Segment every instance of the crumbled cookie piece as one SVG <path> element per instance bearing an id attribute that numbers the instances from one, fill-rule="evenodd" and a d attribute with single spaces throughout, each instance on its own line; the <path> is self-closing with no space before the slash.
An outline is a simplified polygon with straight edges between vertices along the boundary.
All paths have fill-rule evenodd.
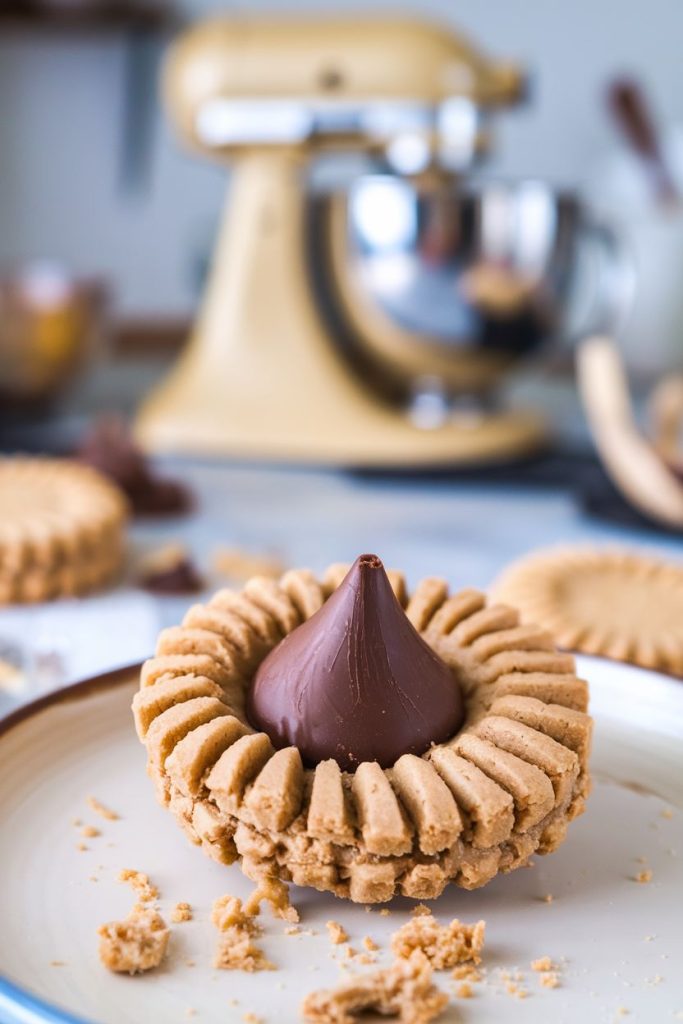
<path id="1" fill-rule="evenodd" d="M 227 895 L 216 900 L 213 905 L 211 919 L 220 934 L 214 957 L 214 966 L 219 969 L 228 970 L 243 970 L 251 973 L 258 971 L 275 969 L 274 965 L 266 958 L 262 950 L 253 942 L 253 938 L 261 934 L 262 930 L 252 915 L 246 913 L 239 898 Z"/>
<path id="2" fill-rule="evenodd" d="M 670 820 L 674 817 L 674 813 L 672 809 L 666 808 L 661 811 L 661 817 L 665 819 Z"/>
<path id="3" fill-rule="evenodd" d="M 381 916 L 385 917 L 391 915 L 391 911 L 387 908 L 381 908 L 379 912 Z"/>
<path id="4" fill-rule="evenodd" d="M 242 1021 L 243 1019 L 244 1024 L 264 1024 L 264 1019 L 252 1012 L 246 1012 L 243 1016 Z"/>
<path id="5" fill-rule="evenodd" d="M 130 884 L 140 899 L 144 903 L 156 900 L 159 896 L 159 892 L 156 886 L 151 883 L 147 874 L 131 869 L 123 869 L 119 872 L 118 879 L 121 882 Z"/>
<path id="6" fill-rule="evenodd" d="M 467 999 L 473 998 L 475 993 L 471 983 L 467 981 L 463 981 L 457 986 L 455 994 L 458 998 Z"/>
<path id="7" fill-rule="evenodd" d="M 554 899 L 553 895 L 549 893 L 547 893 L 542 897 L 542 901 L 548 904 L 552 903 Z"/>
<path id="8" fill-rule="evenodd" d="M 250 935 L 242 927 L 233 926 L 221 933 L 215 952 L 213 964 L 215 968 L 225 970 L 241 970 L 251 973 L 264 970 L 274 970 L 275 966 L 266 958 L 264 953 L 253 941 Z"/>
<path id="9" fill-rule="evenodd" d="M 362 939 L 364 948 L 368 951 L 371 952 L 377 951 L 379 948 L 378 944 L 369 936 L 366 936 Z"/>
<path id="10" fill-rule="evenodd" d="M 554 989 L 560 986 L 560 978 L 558 972 L 554 970 L 544 971 L 540 973 L 539 980 L 541 987 Z"/>
<path id="11" fill-rule="evenodd" d="M 413 907 L 411 911 L 411 914 L 416 917 L 421 916 L 427 916 L 431 915 L 431 910 L 425 903 L 419 903 Z"/>
<path id="12" fill-rule="evenodd" d="M 84 837 L 87 838 L 93 838 L 101 835 L 101 831 L 94 826 L 90 825 L 87 825 L 83 827 L 82 826 L 80 834 Z"/>
<path id="13" fill-rule="evenodd" d="M 175 905 L 171 911 L 171 921 L 174 923 L 181 923 L 186 922 L 192 919 L 192 910 L 190 904 L 186 902 L 180 902 Z"/>
<path id="14" fill-rule="evenodd" d="M 97 931 L 100 937 L 99 952 L 100 960 L 106 968 L 113 972 L 133 974 L 150 970 L 158 966 L 166 956 L 170 932 L 163 919 L 155 910 L 136 907 L 123 921 L 114 921 L 101 925 Z"/>
<path id="15" fill-rule="evenodd" d="M 301 1006 L 301 1017 L 310 1024 L 354 1024 L 357 1017 L 367 1011 L 373 1010 L 384 1015 L 393 1015 L 405 1024 L 426 1024 L 438 1017 L 448 1003 L 448 996 L 432 984 L 432 969 L 426 957 L 418 951 L 407 959 L 398 961 L 390 967 L 350 978 L 333 989 L 316 991 L 308 995 Z"/>
<path id="16" fill-rule="evenodd" d="M 59 967 L 66 966 L 66 962 L 61 960 L 54 960 L 50 961 L 50 966 L 53 967 Z"/>
<path id="17" fill-rule="evenodd" d="M 79 842 L 76 846 L 77 851 L 81 852 L 85 852 L 89 849 L 87 845 L 83 842 Z"/>
<path id="18" fill-rule="evenodd" d="M 636 874 L 632 879 L 638 883 L 643 884 L 649 883 L 653 877 L 653 872 L 649 869 L 644 869 Z"/>
<path id="19" fill-rule="evenodd" d="M 515 982 L 511 981 L 506 984 L 506 990 L 509 995 L 519 999 L 525 999 L 529 994 L 527 990 L 520 986 Z"/>
<path id="20" fill-rule="evenodd" d="M 349 937 L 344 928 L 338 922 L 331 920 L 326 922 L 326 926 L 332 944 L 337 945 L 347 942 Z"/>
<path id="21" fill-rule="evenodd" d="M 548 955 L 534 960 L 530 964 L 532 970 L 540 972 L 550 971 L 554 969 L 554 964 L 552 960 Z"/>
<path id="22" fill-rule="evenodd" d="M 120 815 L 103 804 L 93 796 L 89 796 L 87 799 L 87 803 L 91 810 L 107 821 L 119 820 Z"/>
<path id="23" fill-rule="evenodd" d="M 451 976 L 454 980 L 465 981 L 472 983 L 480 982 L 482 978 L 480 971 L 470 963 L 458 964 L 453 970 Z"/>
<path id="24" fill-rule="evenodd" d="M 276 917 L 291 923 L 297 923 L 300 919 L 298 911 L 290 903 L 288 886 L 277 878 L 266 878 L 261 880 L 244 905 L 244 913 L 250 916 L 258 915 L 260 911 L 260 905 L 263 901 L 267 901 Z"/>
<path id="25" fill-rule="evenodd" d="M 260 927 L 253 919 L 253 915 L 247 915 L 243 910 L 241 899 L 227 894 L 215 900 L 212 906 L 211 921 L 219 931 L 225 931 L 229 928 L 235 926 L 244 927 L 251 930 L 251 935 L 260 933 Z"/>
<path id="26" fill-rule="evenodd" d="M 416 948 L 425 954 L 433 968 L 438 969 L 453 967 L 457 964 L 470 961 L 476 964 L 480 963 L 485 933 L 485 921 L 479 921 L 473 924 L 465 924 L 456 918 L 446 925 L 440 925 L 431 913 L 417 916 L 407 922 L 393 934 L 391 942 L 391 948 L 397 958 L 407 959 Z"/>

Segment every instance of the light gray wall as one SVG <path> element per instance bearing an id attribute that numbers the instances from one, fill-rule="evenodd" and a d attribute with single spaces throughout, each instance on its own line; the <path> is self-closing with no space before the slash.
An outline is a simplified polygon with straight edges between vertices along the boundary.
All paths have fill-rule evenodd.
<path id="1" fill-rule="evenodd" d="M 5 265 L 40 256 L 60 259 L 79 272 L 102 272 L 112 276 L 120 308 L 130 313 L 180 313 L 192 306 L 196 263 L 214 227 L 222 201 L 224 182 L 221 172 L 180 153 L 161 118 L 156 118 L 151 185 L 147 195 L 123 195 L 118 178 L 121 144 L 124 49 L 116 38 L 80 40 L 16 33 L 0 36 L 0 262 Z M 568 185 L 580 184 L 615 142 L 601 102 L 605 82 L 611 73 L 626 69 L 642 75 L 661 116 L 672 121 L 683 117 L 683 5 L 677 0 L 426 0 L 422 3 L 374 0 L 374 10 L 407 10 L 451 21 L 492 52 L 529 63 L 535 83 L 529 108 L 511 115 L 502 123 L 494 169 L 506 175 L 538 174 Z M 185 0 L 185 9 L 192 15 L 225 10 L 291 9 L 291 2 L 227 4 L 205 0 Z M 345 0 L 338 8 L 367 11 L 367 0 Z M 318 10 L 336 5 L 328 0 L 296 4 L 297 8 Z"/>

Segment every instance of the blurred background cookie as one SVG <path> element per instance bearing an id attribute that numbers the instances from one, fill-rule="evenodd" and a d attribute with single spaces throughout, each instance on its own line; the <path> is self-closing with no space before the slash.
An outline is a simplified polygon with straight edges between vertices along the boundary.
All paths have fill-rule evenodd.
<path id="1" fill-rule="evenodd" d="M 48 600 L 63 596 L 82 594 L 99 588 L 115 579 L 122 566 L 127 503 L 122 493 L 99 473 L 87 467 L 64 460 L 33 458 L 0 458 L 0 604 Z"/>
<path id="2" fill-rule="evenodd" d="M 683 566 L 627 551 L 568 547 L 541 551 L 520 559 L 505 570 L 493 588 L 496 598 L 519 609 L 523 621 L 538 623 L 551 631 L 563 647 L 611 658 L 683 676 Z"/>

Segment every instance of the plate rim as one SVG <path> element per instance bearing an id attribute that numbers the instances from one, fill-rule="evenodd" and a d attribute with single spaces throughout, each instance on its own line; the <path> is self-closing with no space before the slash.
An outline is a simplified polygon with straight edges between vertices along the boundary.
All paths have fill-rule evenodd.
<path id="1" fill-rule="evenodd" d="M 138 662 L 92 676 L 41 696 L 22 705 L 0 720 L 0 741 L 15 728 L 45 710 L 54 706 L 80 700 L 95 694 L 124 685 L 135 673 L 139 673 L 142 663 Z M 0 974 L 0 1014 L 7 1013 L 11 1015 L 7 1020 L 31 1024 L 95 1024 L 85 1018 L 76 1016 L 44 1000 Z"/>
<path id="2" fill-rule="evenodd" d="M 4 717 L 0 717 L 0 738 L 28 719 L 53 706 L 78 700 L 122 685 L 141 670 L 143 662 L 137 662 L 95 675 L 49 692 L 21 705 Z"/>

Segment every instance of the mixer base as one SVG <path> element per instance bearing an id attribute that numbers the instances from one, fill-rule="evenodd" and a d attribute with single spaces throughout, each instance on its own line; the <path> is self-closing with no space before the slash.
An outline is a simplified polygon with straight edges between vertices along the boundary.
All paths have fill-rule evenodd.
<path id="1" fill-rule="evenodd" d="M 306 430 L 282 421 L 277 425 L 266 416 L 260 430 L 253 420 L 247 424 L 241 416 L 231 417 L 228 399 L 219 418 L 214 407 L 210 417 L 201 415 L 201 408 L 196 406 L 184 414 L 177 408 L 165 408 L 162 394 L 144 409 L 137 423 L 137 435 L 143 446 L 155 451 L 230 458 L 252 461 L 279 462 L 359 468 L 425 469 L 501 462 L 525 458 L 541 450 L 547 441 L 547 429 L 539 416 L 529 411 L 503 412 L 474 419 L 459 417 L 433 430 L 419 429 L 399 413 L 373 408 L 367 420 L 357 411 L 342 430 L 338 422 L 310 424 Z"/>

